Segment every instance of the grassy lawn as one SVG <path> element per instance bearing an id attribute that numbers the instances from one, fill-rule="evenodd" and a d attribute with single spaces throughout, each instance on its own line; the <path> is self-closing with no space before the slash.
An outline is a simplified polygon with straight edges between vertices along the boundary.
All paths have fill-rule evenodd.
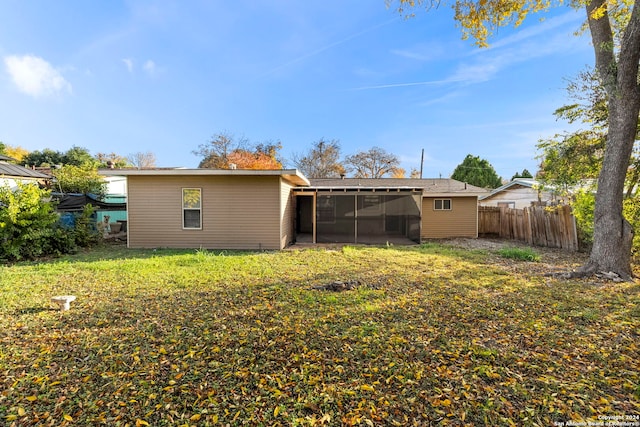
<path id="1" fill-rule="evenodd" d="M 334 250 L 317 249 L 258 253 L 156 250 L 143 251 L 112 247 L 47 262 L 0 267 L 0 424 L 13 425 L 326 425 L 549 425 L 570 420 L 598 420 L 598 416 L 634 415 L 640 413 L 640 286 L 627 283 L 594 284 L 584 281 L 559 281 L 527 272 L 528 261 L 501 258 L 496 252 L 455 249 L 435 244 L 403 248 L 346 247 Z M 360 282 L 356 289 L 343 292 L 316 291 L 315 286 L 352 278 Z M 68 313 L 54 310 L 49 301 L 51 295 L 72 294 L 79 297 Z"/>

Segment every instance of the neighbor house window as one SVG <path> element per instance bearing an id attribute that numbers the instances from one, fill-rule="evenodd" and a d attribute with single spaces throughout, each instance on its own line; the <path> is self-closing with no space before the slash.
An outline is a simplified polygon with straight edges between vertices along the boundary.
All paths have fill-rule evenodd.
<path id="1" fill-rule="evenodd" d="M 434 210 L 451 210 L 451 199 L 435 199 L 434 202 Z"/>
<path id="2" fill-rule="evenodd" d="M 183 229 L 202 229 L 201 200 L 201 188 L 183 188 L 182 191 Z"/>

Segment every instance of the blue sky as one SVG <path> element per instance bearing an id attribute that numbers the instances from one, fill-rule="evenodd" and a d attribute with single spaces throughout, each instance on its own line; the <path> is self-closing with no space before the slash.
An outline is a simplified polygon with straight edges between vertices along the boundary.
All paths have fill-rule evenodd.
<path id="1" fill-rule="evenodd" d="M 405 21 L 385 5 L 385 0 L 310 1 L 270 0 L 202 1 L 139 0 L 106 2 L 7 0 L 0 2 L 0 142 L 33 150 L 48 148 L 64 151 L 75 145 L 89 149 L 91 153 L 114 152 L 124 156 L 141 151 L 155 152 L 158 166 L 196 167 L 200 159 L 191 152 L 221 130 L 256 142 L 281 140 L 285 157 L 304 152 L 319 138 L 340 140 L 344 155 L 378 146 L 397 155 L 406 171 L 420 167 L 420 150 L 425 149 L 424 177 L 448 177 L 468 153 L 487 159 L 504 179 L 523 169 L 537 170 L 536 147 L 538 140 L 569 129 L 567 124 L 556 121 L 552 111 L 566 103 L 565 82 L 594 61 L 588 35 L 574 36 L 585 14 L 566 7 L 553 9 L 542 21 L 533 16 L 517 29 L 502 29 L 490 41 L 490 49 L 479 49 L 470 41 L 463 41 L 447 6 Z"/>

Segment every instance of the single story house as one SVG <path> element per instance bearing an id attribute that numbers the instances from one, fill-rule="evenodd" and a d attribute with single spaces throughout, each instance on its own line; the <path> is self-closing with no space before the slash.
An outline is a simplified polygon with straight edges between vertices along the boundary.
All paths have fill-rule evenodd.
<path id="1" fill-rule="evenodd" d="M 544 189 L 540 183 L 534 179 L 530 178 L 517 178 L 512 181 L 504 185 L 493 190 L 488 194 L 479 197 L 479 206 L 491 206 L 504 207 L 516 209 L 522 209 L 536 204 L 540 204 L 544 205 L 557 202 L 559 198 L 555 192 L 549 189 Z"/>
<path id="2" fill-rule="evenodd" d="M 18 182 L 25 184 L 26 183 L 31 183 L 44 184 L 51 180 L 51 176 L 42 172 L 11 163 L 10 162 L 15 160 L 15 159 L 0 154 L 0 186 L 7 186 L 12 189 L 16 188 Z"/>
<path id="3" fill-rule="evenodd" d="M 295 242 L 394 243 L 419 243 L 422 239 L 454 237 L 477 237 L 477 200 L 486 190 L 451 179 L 359 179 L 355 178 L 309 179 L 296 170 L 146 169 L 107 169 L 100 172 L 106 176 L 126 176 L 128 247 L 162 247 L 224 249 L 281 249 Z"/>

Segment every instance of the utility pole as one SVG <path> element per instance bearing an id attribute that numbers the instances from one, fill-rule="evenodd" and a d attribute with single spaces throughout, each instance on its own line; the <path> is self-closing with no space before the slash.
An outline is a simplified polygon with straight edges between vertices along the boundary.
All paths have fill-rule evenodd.
<path id="1" fill-rule="evenodd" d="M 421 179 L 423 178 L 423 173 L 424 155 L 424 148 L 422 149 L 421 158 L 420 176 L 420 180 Z"/>

